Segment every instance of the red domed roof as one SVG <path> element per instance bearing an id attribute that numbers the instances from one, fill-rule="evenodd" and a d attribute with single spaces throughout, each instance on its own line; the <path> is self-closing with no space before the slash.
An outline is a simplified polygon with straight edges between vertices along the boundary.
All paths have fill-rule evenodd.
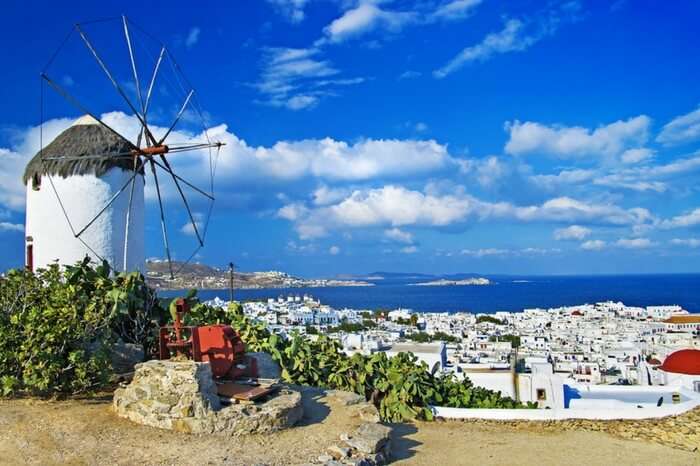
<path id="1" fill-rule="evenodd" d="M 700 375 L 700 350 L 690 349 L 683 349 L 675 352 L 669 355 L 664 361 L 660 368 L 666 372 L 690 375 Z"/>

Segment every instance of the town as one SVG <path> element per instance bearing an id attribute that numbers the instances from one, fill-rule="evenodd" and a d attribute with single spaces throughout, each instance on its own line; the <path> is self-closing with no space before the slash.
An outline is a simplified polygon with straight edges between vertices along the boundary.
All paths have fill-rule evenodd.
<path id="1" fill-rule="evenodd" d="M 666 383 L 663 372 L 658 370 L 667 356 L 678 350 L 700 348 L 700 315 L 691 314 L 677 305 L 634 307 L 611 301 L 547 309 L 525 309 L 521 312 L 497 312 L 493 314 L 451 313 L 426 313 L 403 309 L 381 311 L 373 310 L 335 309 L 307 295 L 242 303 L 244 312 L 253 319 L 265 322 L 270 330 L 283 336 L 298 332 L 314 339 L 319 334 L 327 334 L 338 341 L 347 354 L 385 352 L 390 356 L 402 352 L 411 352 L 432 370 L 468 377 L 475 383 L 510 391 L 506 378 L 511 371 L 526 374 L 545 372 L 559 376 L 573 383 L 596 385 L 661 385 Z M 209 303 L 221 307 L 227 303 L 218 298 Z M 690 387 L 696 392 L 700 387 Z"/>

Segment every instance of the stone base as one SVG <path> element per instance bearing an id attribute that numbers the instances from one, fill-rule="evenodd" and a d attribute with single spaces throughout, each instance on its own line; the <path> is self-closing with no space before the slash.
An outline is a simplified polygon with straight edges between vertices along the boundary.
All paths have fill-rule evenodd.
<path id="1" fill-rule="evenodd" d="M 209 364 L 190 361 L 153 360 L 136 365 L 133 381 L 127 386 L 114 391 L 113 408 L 117 415 L 144 425 L 190 433 L 220 433 L 230 435 L 272 432 L 290 427 L 300 420 L 303 414 L 301 393 L 285 387 L 268 401 L 249 405 L 233 405 L 222 408 L 216 390 Z"/>

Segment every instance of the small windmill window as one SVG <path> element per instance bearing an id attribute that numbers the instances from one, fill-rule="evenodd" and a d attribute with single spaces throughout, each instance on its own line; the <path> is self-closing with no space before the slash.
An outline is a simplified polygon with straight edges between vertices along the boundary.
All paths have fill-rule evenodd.
<path id="1" fill-rule="evenodd" d="M 37 173 L 35 173 L 32 177 L 32 189 L 35 191 L 39 191 L 41 186 L 41 175 Z"/>

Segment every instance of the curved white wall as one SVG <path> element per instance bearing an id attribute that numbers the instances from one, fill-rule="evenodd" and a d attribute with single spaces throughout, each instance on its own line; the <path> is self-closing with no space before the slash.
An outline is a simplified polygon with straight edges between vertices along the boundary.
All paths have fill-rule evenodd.
<path id="1" fill-rule="evenodd" d="M 42 176 L 40 191 L 33 190 L 30 181 L 27 186 L 27 202 L 25 235 L 32 238 L 34 270 L 57 261 L 64 265 L 71 265 L 89 255 L 94 259 L 98 260 L 72 232 L 63 214 L 55 193 L 47 176 Z M 104 206 L 109 200 L 130 178 L 131 173 L 118 168 L 113 168 L 100 177 L 91 174 L 72 176 L 65 178 L 53 175 L 52 180 L 76 232 L 83 228 Z M 108 261 L 115 271 L 123 271 L 124 243 L 129 192 L 129 186 L 105 212 L 80 237 L 100 256 Z M 129 240 L 127 251 L 127 271 L 144 270 L 144 180 L 142 175 L 137 175 L 130 217 Z"/>

